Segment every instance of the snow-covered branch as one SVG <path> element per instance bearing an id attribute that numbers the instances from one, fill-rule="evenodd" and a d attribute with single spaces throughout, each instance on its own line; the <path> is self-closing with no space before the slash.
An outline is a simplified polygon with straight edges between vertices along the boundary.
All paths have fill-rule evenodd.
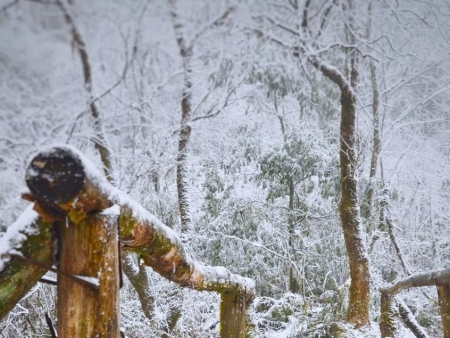
<path id="1" fill-rule="evenodd" d="M 393 295 L 412 287 L 419 287 L 441 285 L 450 284 L 450 268 L 446 268 L 444 269 L 438 270 L 422 273 L 415 274 L 404 278 L 398 279 L 388 286 L 380 288 L 379 292 Z"/>

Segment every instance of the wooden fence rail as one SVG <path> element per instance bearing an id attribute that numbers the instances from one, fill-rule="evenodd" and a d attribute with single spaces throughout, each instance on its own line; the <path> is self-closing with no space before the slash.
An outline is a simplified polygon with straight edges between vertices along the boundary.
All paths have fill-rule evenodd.
<path id="1" fill-rule="evenodd" d="M 8 230 L 0 241 L 0 320 L 20 300 L 52 265 L 58 263 L 58 269 L 63 272 L 58 274 L 58 330 L 62 336 L 107 337 L 119 337 L 119 315 L 118 304 L 120 248 L 116 238 L 119 232 L 122 249 L 136 252 L 145 264 L 166 278 L 182 286 L 197 290 L 214 291 L 221 295 L 220 326 L 220 337 L 240 338 L 245 336 L 246 326 L 246 309 L 254 297 L 254 281 L 232 273 L 224 267 L 205 266 L 191 258 L 186 252 L 177 234 L 125 194 L 112 186 L 90 161 L 74 148 L 65 145 L 53 147 L 39 153 L 31 160 L 26 173 L 26 182 L 30 192 L 23 194 L 24 198 L 35 203 Z M 86 323 L 83 327 L 72 324 L 78 322 Z M 73 276 L 85 282 L 80 284 Z"/>

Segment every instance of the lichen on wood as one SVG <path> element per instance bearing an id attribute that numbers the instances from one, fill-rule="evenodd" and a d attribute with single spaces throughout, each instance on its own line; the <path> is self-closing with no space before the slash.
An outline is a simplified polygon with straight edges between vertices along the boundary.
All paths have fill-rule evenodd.
<path id="1" fill-rule="evenodd" d="M 450 338 L 450 284 L 446 284 L 437 286 L 438 290 L 441 317 L 442 319 L 444 338 Z"/>
<path id="2" fill-rule="evenodd" d="M 381 310 L 379 326 L 380 326 L 381 337 L 384 338 L 391 337 L 395 337 L 397 332 L 396 318 L 398 317 L 394 296 L 387 294 L 381 294 Z"/>
<path id="3" fill-rule="evenodd" d="M 42 268 L 25 262 L 16 258 L 12 258 L 4 263 L 4 267 L 0 272 L 0 319 L 7 315 L 12 309 L 40 279 L 47 271 Z M 30 235 L 24 240 L 20 247 L 14 249 L 16 253 L 28 258 L 31 258 L 36 261 L 51 266 L 54 261 L 54 256 L 56 247 L 54 238 L 53 225 L 39 218 L 31 224 L 29 228 L 34 233 Z M 9 257 L 0 257 L 0 259 L 6 259 Z"/>

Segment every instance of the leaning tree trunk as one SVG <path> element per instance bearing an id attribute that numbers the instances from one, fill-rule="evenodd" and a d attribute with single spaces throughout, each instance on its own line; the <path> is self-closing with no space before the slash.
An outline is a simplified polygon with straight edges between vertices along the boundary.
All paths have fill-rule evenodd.
<path id="1" fill-rule="evenodd" d="M 406 325 L 417 338 L 430 338 L 426 332 L 417 322 L 411 311 L 405 303 L 400 298 L 396 297 L 396 301 L 398 306 L 398 310 L 400 317 L 405 325 Z M 382 338 L 386 338 L 383 335 Z M 396 336 L 392 336 L 390 337 L 394 337 Z"/>
<path id="2" fill-rule="evenodd" d="M 137 294 L 141 307 L 142 311 L 144 315 L 147 319 L 152 320 L 154 311 L 154 305 L 155 301 L 150 290 L 151 289 L 147 273 L 144 266 L 138 263 L 138 267 L 134 269 L 134 265 L 132 259 L 132 255 L 136 255 L 133 253 L 128 253 L 124 252 L 122 259 L 122 268 L 125 275 L 126 275 Z"/>
<path id="3" fill-rule="evenodd" d="M 369 325 L 370 295 L 370 277 L 368 256 L 364 242 L 364 234 L 361 225 L 359 202 L 359 196 L 357 176 L 356 137 L 356 87 L 358 78 L 357 63 L 355 51 L 352 51 L 350 57 L 350 81 L 339 70 L 324 63 L 318 57 L 309 57 L 308 61 L 326 77 L 340 88 L 341 96 L 340 146 L 340 172 L 341 198 L 339 210 L 349 262 L 351 282 L 349 296 L 349 302 L 347 316 L 348 321 L 358 327 Z"/>

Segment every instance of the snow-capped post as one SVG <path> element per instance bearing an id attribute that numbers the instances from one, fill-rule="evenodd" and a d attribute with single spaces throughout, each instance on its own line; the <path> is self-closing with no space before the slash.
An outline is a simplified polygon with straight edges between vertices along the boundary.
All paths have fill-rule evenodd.
<path id="1" fill-rule="evenodd" d="M 245 292 L 228 293 L 224 292 L 221 296 L 220 319 L 220 334 L 221 338 L 230 337 L 242 338 L 246 337 L 247 326 L 246 323 L 246 311 L 248 304 L 247 296 Z"/>
<path id="2" fill-rule="evenodd" d="M 255 284 L 253 280 L 233 274 L 224 267 L 205 266 L 194 260 L 186 253 L 179 237 L 173 230 L 163 224 L 154 216 L 119 190 L 113 187 L 91 162 L 74 148 L 64 145 L 51 148 L 38 154 L 32 159 L 28 168 L 26 180 L 31 193 L 28 199 L 36 200 L 35 209 L 41 216 L 58 221 L 57 227 L 62 245 L 60 252 L 60 269 L 75 275 L 80 275 L 98 283 L 98 291 L 62 277 L 58 277 L 59 296 L 58 305 L 58 329 L 61 336 L 90 336 L 81 331 L 70 331 L 86 326 L 83 330 L 97 330 L 94 332 L 107 332 L 101 337 L 118 337 L 118 269 L 116 224 L 118 220 L 120 226 L 123 249 L 136 252 L 145 264 L 164 277 L 182 286 L 197 290 L 214 291 L 221 294 L 221 337 L 234 338 L 244 338 L 246 329 L 246 309 L 254 297 Z M 95 318 L 95 313 L 102 317 Z"/>
<path id="3" fill-rule="evenodd" d="M 59 269 L 64 272 L 85 279 L 98 288 L 87 286 L 58 273 L 58 295 L 57 300 L 58 326 L 57 330 L 60 337 L 99 337 L 118 338 L 120 334 L 119 329 L 119 284 L 118 215 L 110 212 L 114 207 L 107 209 L 112 203 L 96 198 L 95 190 L 89 190 L 92 186 L 88 184 L 84 167 L 80 160 L 65 148 L 54 148 L 48 151 L 42 152 L 33 158 L 28 167 L 26 181 L 33 197 L 39 205 L 38 210 L 43 214 L 53 214 L 59 245 Z"/>
<path id="4" fill-rule="evenodd" d="M 58 275 L 58 300 L 57 304 L 58 318 L 58 332 L 61 337 L 119 337 L 119 265 L 117 223 L 117 217 L 111 217 L 105 214 L 95 213 L 82 220 L 77 224 L 69 222 L 68 226 L 60 224 L 62 246 L 60 254 L 60 268 L 75 275 L 82 276 L 98 286 L 98 290 L 87 287 L 71 279 Z"/>

